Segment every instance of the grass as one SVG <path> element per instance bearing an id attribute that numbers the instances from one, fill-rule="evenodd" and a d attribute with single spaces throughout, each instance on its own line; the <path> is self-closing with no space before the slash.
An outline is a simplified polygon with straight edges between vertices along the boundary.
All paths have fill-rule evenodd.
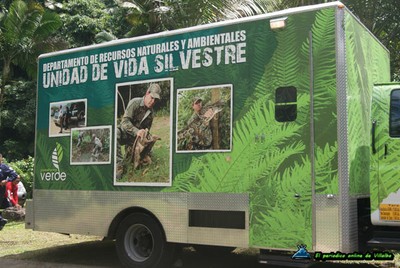
<path id="1" fill-rule="evenodd" d="M 9 222 L 0 233 L 0 257 L 19 254 L 31 251 L 34 251 L 47 248 L 51 248 L 57 246 L 69 245 L 82 242 L 95 241 L 100 241 L 99 237 L 76 235 L 66 235 L 54 233 L 40 232 L 35 232 L 32 230 L 25 229 L 25 225 L 24 222 Z"/>
<path id="2" fill-rule="evenodd" d="M 86 265 L 94 267 L 120 267 L 115 248 L 114 241 L 102 241 L 102 237 L 87 236 L 81 235 L 65 235 L 61 234 L 35 231 L 25 229 L 23 222 L 9 222 L 0 233 L 0 263 L 8 263 L 16 267 L 44 267 L 74 267 L 82 265 Z"/>

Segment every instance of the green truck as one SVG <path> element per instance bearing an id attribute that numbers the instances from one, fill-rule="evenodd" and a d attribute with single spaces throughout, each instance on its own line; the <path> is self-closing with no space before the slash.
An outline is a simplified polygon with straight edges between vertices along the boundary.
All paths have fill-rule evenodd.
<path id="1" fill-rule="evenodd" d="M 177 244 L 259 248 L 263 254 L 267 250 L 293 252 L 300 248 L 309 252 L 362 252 L 364 246 L 385 246 L 397 244 L 393 234 L 400 224 L 400 175 L 398 162 L 400 147 L 400 85 L 390 83 L 389 52 L 341 2 L 333 2 L 132 38 L 42 55 L 39 59 L 35 151 L 35 175 L 33 197 L 27 204 L 26 226 L 32 230 L 102 236 L 115 239 L 118 255 L 123 264 L 132 267 L 162 267 Z M 71 112 L 77 102 L 84 117 L 71 123 Z M 54 114 L 61 116 L 59 125 L 54 124 Z"/>

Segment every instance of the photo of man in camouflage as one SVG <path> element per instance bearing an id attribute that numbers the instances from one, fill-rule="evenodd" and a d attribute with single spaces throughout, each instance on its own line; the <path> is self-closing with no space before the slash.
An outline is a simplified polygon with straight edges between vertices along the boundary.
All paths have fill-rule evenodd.
<path id="1" fill-rule="evenodd" d="M 121 150 L 121 145 L 127 145 L 132 146 L 135 142 L 136 138 L 145 139 L 144 135 L 151 129 L 154 115 L 153 107 L 161 98 L 161 89 L 159 85 L 153 82 L 148 88 L 144 96 L 131 99 L 126 108 L 120 124 L 117 128 L 116 132 L 117 140 L 117 158 L 116 177 L 117 179 L 121 178 L 125 170 L 124 163 L 124 157 Z M 147 152 L 151 152 L 152 143 L 147 146 Z M 144 158 L 149 159 L 148 155 Z"/>
<path id="2" fill-rule="evenodd" d="M 231 124 L 230 124 L 232 87 L 229 85 L 217 86 L 193 88 L 182 89 L 178 89 L 178 110 L 177 133 L 177 152 L 192 152 L 215 151 L 226 151 L 230 149 L 231 133 Z"/>
<path id="3" fill-rule="evenodd" d="M 187 129 L 179 134 L 180 141 L 185 143 L 184 147 L 187 150 L 205 150 L 210 148 L 212 143 L 212 134 L 210 126 L 210 121 L 213 116 L 213 112 L 210 108 L 206 111 L 201 110 L 203 109 L 202 99 L 198 97 L 194 97 L 192 105 L 193 113 L 187 124 Z"/>

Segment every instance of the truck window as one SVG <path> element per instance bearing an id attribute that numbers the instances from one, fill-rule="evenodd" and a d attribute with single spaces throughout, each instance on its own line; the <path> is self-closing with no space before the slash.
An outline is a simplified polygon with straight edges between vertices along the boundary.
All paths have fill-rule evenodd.
<path id="1" fill-rule="evenodd" d="M 279 122 L 287 122 L 296 120 L 297 114 L 297 103 L 296 105 L 297 97 L 297 91 L 295 87 L 289 86 L 291 87 L 280 87 L 276 89 L 275 100 L 275 119 Z"/>
<path id="2" fill-rule="evenodd" d="M 396 89 L 391 92 L 390 107 L 390 116 L 389 133 L 391 137 L 400 137 L 400 89 Z"/>

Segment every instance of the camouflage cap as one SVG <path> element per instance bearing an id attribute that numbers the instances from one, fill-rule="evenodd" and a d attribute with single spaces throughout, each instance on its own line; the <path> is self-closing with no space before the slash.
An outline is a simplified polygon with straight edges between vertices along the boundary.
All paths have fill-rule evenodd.
<path id="1" fill-rule="evenodd" d="M 157 84 L 152 84 L 148 87 L 148 91 L 152 97 L 157 99 L 161 99 L 160 95 L 161 93 L 161 89 L 159 85 Z"/>
<path id="2" fill-rule="evenodd" d="M 193 104 L 200 102 L 202 102 L 202 99 L 199 97 L 197 96 L 193 98 Z"/>

